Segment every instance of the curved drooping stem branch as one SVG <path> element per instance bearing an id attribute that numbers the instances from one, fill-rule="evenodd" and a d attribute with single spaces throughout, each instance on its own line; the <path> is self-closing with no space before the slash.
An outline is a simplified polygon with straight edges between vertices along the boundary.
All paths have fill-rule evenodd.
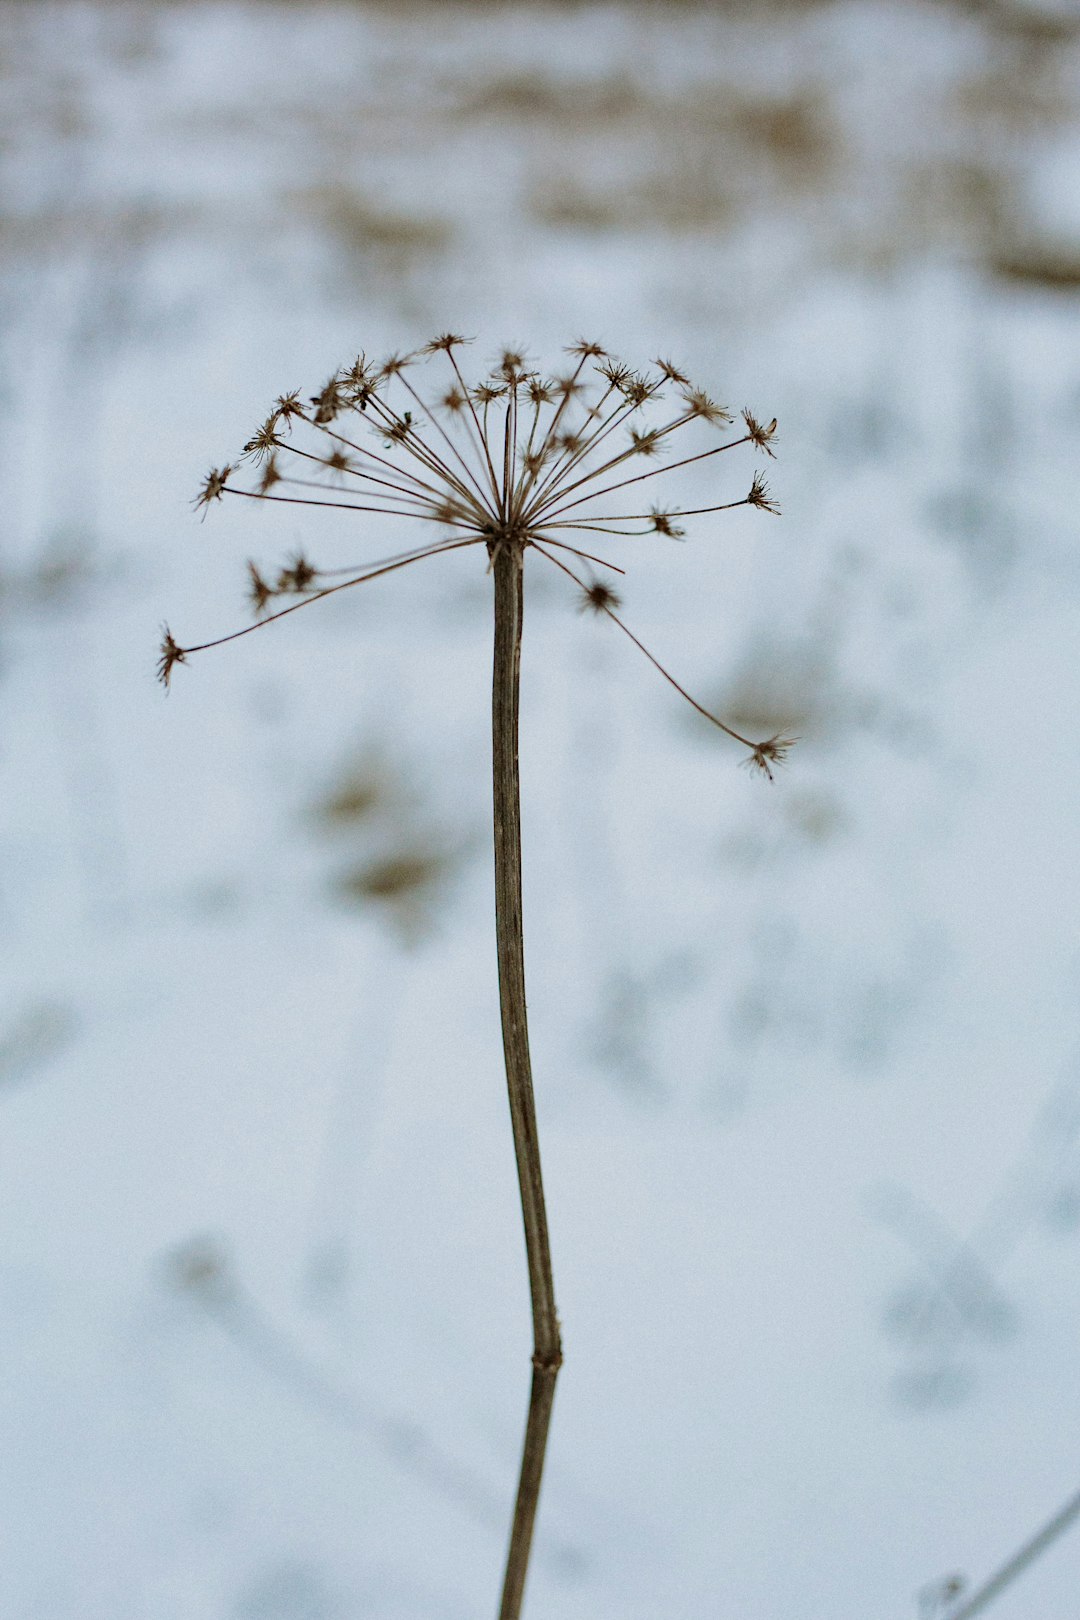
<path id="1" fill-rule="evenodd" d="M 493 680 L 493 785 L 497 955 L 505 1062 L 525 1235 L 533 1325 L 533 1371 L 524 1445 L 498 1620 L 519 1620 L 538 1500 L 557 1375 L 562 1362 L 560 1330 L 556 1312 L 527 1031 L 522 920 L 518 715 L 523 593 L 523 547 L 519 541 L 507 539 L 493 543 L 495 618 Z"/>

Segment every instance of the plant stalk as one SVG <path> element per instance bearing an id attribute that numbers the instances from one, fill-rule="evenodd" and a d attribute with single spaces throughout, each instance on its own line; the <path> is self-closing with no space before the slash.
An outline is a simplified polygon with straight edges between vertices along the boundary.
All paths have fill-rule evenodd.
<path id="1" fill-rule="evenodd" d="M 522 915 L 518 722 L 523 594 L 523 546 L 515 539 L 494 542 L 493 783 L 497 955 L 505 1065 L 524 1226 L 533 1324 L 533 1373 L 519 1480 L 498 1620 L 519 1620 L 529 1559 L 557 1375 L 562 1362 L 560 1328 L 556 1311 L 527 1030 Z"/>

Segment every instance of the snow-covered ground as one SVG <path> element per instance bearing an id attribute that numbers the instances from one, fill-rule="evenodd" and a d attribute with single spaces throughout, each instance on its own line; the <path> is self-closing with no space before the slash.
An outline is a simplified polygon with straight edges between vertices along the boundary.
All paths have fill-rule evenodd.
<path id="1" fill-rule="evenodd" d="M 206 468 L 234 454 L 283 389 L 313 390 L 354 352 L 410 348 L 446 327 L 475 334 L 478 363 L 517 340 L 547 366 L 582 332 L 638 364 L 669 352 L 722 401 L 779 417 L 779 521 L 754 511 L 698 520 L 686 544 L 643 542 L 621 587 L 628 622 L 695 692 L 759 736 L 789 725 L 802 739 L 774 786 L 750 775 L 610 624 L 582 620 L 554 574 L 528 577 L 522 728 L 528 975 L 542 1138 L 565 1351 L 527 1613 L 540 1620 L 915 1620 L 921 1589 L 957 1571 L 976 1584 L 1080 1485 L 1080 745 L 1080 552 L 1080 35 L 1075 8 L 848 3 L 811 6 L 6 5 L 3 9 L 0 642 L 0 1617 L 9 1620 L 471 1620 L 494 1611 L 527 1393 L 530 1323 L 498 1034 L 487 795 L 490 583 L 474 553 L 430 561 L 192 661 L 165 696 L 152 678 L 161 620 L 190 643 L 245 623 L 244 560 L 339 544 L 340 527 L 234 503 L 197 522 L 189 503 Z M 1075 1620 L 1080 1530 L 996 1602 L 1002 1620 Z M 397 549 L 399 534 L 377 517 L 354 528 L 357 559 Z M 673 498 L 726 492 L 728 475 L 698 472 Z"/>

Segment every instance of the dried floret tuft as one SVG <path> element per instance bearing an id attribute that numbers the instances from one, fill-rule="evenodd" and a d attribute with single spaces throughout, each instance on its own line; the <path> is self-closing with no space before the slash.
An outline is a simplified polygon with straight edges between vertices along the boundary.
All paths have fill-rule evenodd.
<path id="1" fill-rule="evenodd" d="M 212 501 L 221 499 L 226 487 L 228 479 L 234 470 L 233 466 L 227 464 L 218 469 L 210 469 L 193 503 L 196 509 L 207 509 Z"/>
<path id="2" fill-rule="evenodd" d="M 579 611 L 597 613 L 612 612 L 621 606 L 621 600 L 615 591 L 603 582 L 593 581 L 583 585 L 579 599 Z"/>
<path id="3" fill-rule="evenodd" d="M 780 515 L 780 509 L 778 504 L 771 494 L 765 481 L 759 474 L 755 473 L 750 490 L 746 498 L 746 503 L 774 515 Z"/>
<path id="4" fill-rule="evenodd" d="M 276 593 L 265 579 L 255 563 L 249 560 L 247 565 L 249 573 L 248 598 L 254 613 L 259 618 L 265 613 L 271 600 Z"/>
<path id="5" fill-rule="evenodd" d="M 784 763 L 786 756 L 797 740 L 793 737 L 788 737 L 778 734 L 752 747 L 751 754 L 741 762 L 746 768 L 763 773 L 771 782 L 774 778 L 774 768 Z"/>
<path id="6" fill-rule="evenodd" d="M 176 664 L 186 663 L 186 651 L 177 644 L 166 624 L 162 631 L 162 639 L 157 669 L 157 677 L 164 687 L 169 687 L 172 670 Z"/>
<path id="7" fill-rule="evenodd" d="M 302 553 L 298 553 L 289 564 L 280 571 L 275 586 L 275 591 L 279 593 L 304 593 L 312 588 L 317 578 L 318 571 Z"/>
<path id="8" fill-rule="evenodd" d="M 650 509 L 649 517 L 653 531 L 670 538 L 680 540 L 685 538 L 685 529 L 675 524 L 672 520 L 677 514 L 654 507 Z"/>
<path id="9" fill-rule="evenodd" d="M 775 416 L 767 426 L 762 426 L 749 410 L 744 407 L 742 415 L 747 431 L 747 436 L 757 449 L 761 449 L 771 457 L 775 457 L 775 453 L 771 447 L 777 431 L 777 420 Z"/>
<path id="10" fill-rule="evenodd" d="M 711 399 L 704 391 L 696 389 L 688 389 L 682 395 L 688 418 L 700 418 L 710 423 L 723 425 L 731 423 L 734 419 L 731 413 Z"/>

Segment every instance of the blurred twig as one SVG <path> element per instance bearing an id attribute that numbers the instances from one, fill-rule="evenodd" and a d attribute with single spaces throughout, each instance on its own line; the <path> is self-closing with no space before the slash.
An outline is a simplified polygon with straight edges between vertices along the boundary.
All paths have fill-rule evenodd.
<path id="1" fill-rule="evenodd" d="M 957 1608 L 949 1610 L 944 1620 L 972 1620 L 1021 1575 L 1080 1517 L 1080 1491 L 1076 1491 L 1040 1529 L 981 1586 Z"/>
<path id="2" fill-rule="evenodd" d="M 306 1348 L 278 1325 L 240 1283 L 221 1248 L 208 1240 L 198 1238 L 180 1247 L 167 1258 L 171 1283 L 200 1306 L 252 1359 L 332 1420 L 362 1432 L 403 1468 L 463 1510 L 486 1529 L 503 1532 L 506 1506 L 498 1493 L 429 1437 L 420 1425 L 406 1417 L 387 1413 L 361 1390 L 314 1362 Z M 574 1544 L 548 1536 L 538 1555 L 565 1571 L 581 1564 L 581 1552 Z"/>

